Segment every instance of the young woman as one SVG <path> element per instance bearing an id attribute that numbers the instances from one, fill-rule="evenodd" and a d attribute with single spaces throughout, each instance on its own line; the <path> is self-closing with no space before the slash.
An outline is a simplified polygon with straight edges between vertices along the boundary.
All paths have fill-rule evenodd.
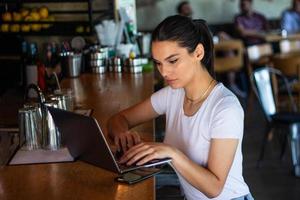
<path id="1" fill-rule="evenodd" d="M 152 52 L 153 60 L 162 76 L 169 85 L 155 93 L 148 99 L 113 116 L 108 123 L 109 133 L 118 148 L 126 152 L 119 161 L 129 165 L 137 161 L 138 165 L 153 159 L 160 159 L 168 157 L 172 158 L 172 166 L 177 173 L 186 199 L 195 200 L 212 198 L 221 200 L 238 199 L 253 199 L 245 182 L 242 175 L 242 157 L 241 146 L 243 134 L 243 124 L 244 114 L 238 100 L 222 83 L 218 83 L 214 78 L 213 65 L 213 44 L 208 28 L 203 20 L 192 20 L 186 17 L 176 15 L 167 18 L 157 26 L 152 35 Z M 166 131 L 164 143 L 153 143 L 141 142 L 138 134 L 129 130 L 132 127 L 164 114 L 166 115 Z"/>

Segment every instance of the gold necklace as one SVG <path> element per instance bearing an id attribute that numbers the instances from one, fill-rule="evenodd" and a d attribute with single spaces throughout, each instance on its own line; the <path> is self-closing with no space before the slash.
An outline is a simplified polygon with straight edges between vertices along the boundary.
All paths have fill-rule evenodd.
<path id="1" fill-rule="evenodd" d="M 201 96 L 202 97 L 198 97 L 200 98 L 194 100 L 186 96 L 186 95 L 185 93 L 185 98 L 192 103 L 193 103 L 193 105 L 197 104 L 203 100 L 209 90 L 213 84 L 214 83 L 214 79 L 212 79 L 209 84 L 209 85 L 205 91 Z"/>

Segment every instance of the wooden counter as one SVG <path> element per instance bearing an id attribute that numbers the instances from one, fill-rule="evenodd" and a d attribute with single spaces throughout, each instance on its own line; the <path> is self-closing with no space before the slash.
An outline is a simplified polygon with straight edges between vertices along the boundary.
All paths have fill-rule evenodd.
<path id="1" fill-rule="evenodd" d="M 290 52 L 288 53 L 281 53 L 275 54 L 272 58 L 272 62 L 274 67 L 280 70 L 284 75 L 289 76 L 297 76 L 299 75 L 300 57 L 300 52 Z"/>
<path id="2" fill-rule="evenodd" d="M 268 42 L 280 42 L 282 40 L 287 40 L 285 39 L 292 40 L 300 40 L 300 34 L 298 33 L 296 34 L 288 35 L 285 37 L 282 36 L 278 34 L 266 34 L 265 36 L 265 40 Z"/>
<path id="3" fill-rule="evenodd" d="M 32 200 L 61 199 L 100 199 L 106 200 L 115 199 L 126 200 L 155 199 L 155 189 L 154 178 L 152 178 L 132 186 L 117 183 L 113 179 L 118 175 L 80 161 L 71 163 L 63 163 L 15 166 L 4 166 L 0 167 L 0 200 L 7 200 L 30 199 Z M 138 102 L 150 96 L 153 91 L 153 73 L 131 75 L 133 74 L 111 74 L 99 75 L 86 74 L 78 78 L 64 80 L 62 84 L 64 88 L 70 87 L 74 89 L 75 99 L 77 106 L 84 108 L 91 108 L 94 110 L 93 115 L 104 129 L 105 134 L 106 132 L 105 125 L 109 117 L 114 113 Z M 151 121 L 137 128 L 142 134 L 143 139 L 149 141 L 153 140 L 153 123 Z"/>

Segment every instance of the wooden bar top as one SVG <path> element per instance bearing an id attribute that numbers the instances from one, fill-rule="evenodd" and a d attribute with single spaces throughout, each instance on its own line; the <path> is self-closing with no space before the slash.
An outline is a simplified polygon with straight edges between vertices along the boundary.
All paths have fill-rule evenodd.
<path id="1" fill-rule="evenodd" d="M 292 40 L 300 40 L 300 34 L 299 33 L 295 34 L 287 35 L 288 36 L 284 37 L 278 34 L 266 34 L 265 36 L 265 40 L 268 42 L 280 42 L 282 40 L 287 40 L 285 39 Z"/>
<path id="2" fill-rule="evenodd" d="M 114 181 L 116 174 L 100 168 L 77 160 L 76 162 L 32 165 L 12 166 L 0 166 L 0 200 L 7 200 L 30 199 L 32 200 L 61 199 L 99 199 L 108 200 L 112 199 L 121 200 L 134 200 L 147 199 L 151 200 L 155 198 L 155 190 L 154 177 L 131 186 L 118 183 Z M 106 134 L 106 123 L 109 117 L 113 114 L 150 96 L 153 91 L 153 73 L 139 74 L 120 74 L 108 73 L 104 75 L 86 74 L 80 76 L 80 78 L 67 79 L 62 82 L 62 88 L 73 88 L 77 107 L 84 108 L 93 108 L 93 116 L 97 119 Z M 138 127 L 137 130 L 142 131 L 142 138 L 147 141 L 153 141 L 153 122 L 151 121 Z"/>

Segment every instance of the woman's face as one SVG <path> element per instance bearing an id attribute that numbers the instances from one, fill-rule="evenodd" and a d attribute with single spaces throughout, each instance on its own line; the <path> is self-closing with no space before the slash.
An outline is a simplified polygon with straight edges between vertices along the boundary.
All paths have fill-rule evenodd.
<path id="1" fill-rule="evenodd" d="M 203 57 L 204 53 L 203 47 L 200 43 L 196 49 L 193 53 L 189 53 L 187 49 L 179 46 L 177 42 L 173 41 L 156 41 L 152 43 L 152 54 L 153 60 L 158 69 L 160 73 L 168 84 L 173 88 L 182 88 L 188 85 L 193 79 L 195 75 L 201 68 L 200 62 Z"/>

